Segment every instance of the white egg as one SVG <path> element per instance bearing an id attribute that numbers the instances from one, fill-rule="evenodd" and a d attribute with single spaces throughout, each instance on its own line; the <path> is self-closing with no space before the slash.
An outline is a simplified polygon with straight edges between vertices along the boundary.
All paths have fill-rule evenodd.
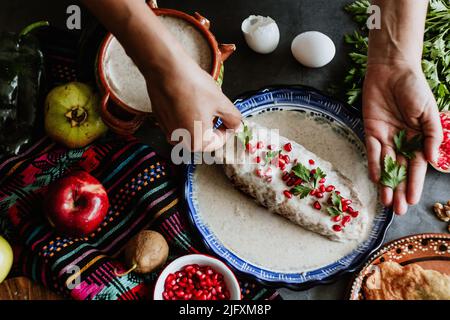
<path id="1" fill-rule="evenodd" d="M 249 47 L 257 53 L 266 54 L 273 52 L 277 48 L 280 38 L 280 34 L 278 26 L 274 20 L 270 17 L 259 16 L 255 15 L 251 15 L 246 19 L 242 22 L 241 28 L 245 39 Z"/>
<path id="2" fill-rule="evenodd" d="M 334 43 L 327 35 L 317 31 L 309 31 L 297 35 L 292 42 L 291 47 L 292 54 L 298 62 L 305 66 L 313 68 L 319 68 L 324 66 L 330 62 L 334 57 L 336 50 Z"/>

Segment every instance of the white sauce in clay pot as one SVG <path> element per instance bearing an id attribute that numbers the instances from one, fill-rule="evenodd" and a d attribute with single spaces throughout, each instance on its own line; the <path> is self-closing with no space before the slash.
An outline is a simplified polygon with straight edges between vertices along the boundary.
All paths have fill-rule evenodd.
<path id="1" fill-rule="evenodd" d="M 134 109 L 145 112 L 152 112 L 151 102 L 148 96 L 145 79 L 132 60 L 126 53 L 124 49 L 115 37 L 110 43 L 106 52 L 104 62 L 104 68 L 108 84 L 122 101 Z M 170 16 L 158 16 L 163 23 L 191 57 L 198 63 L 200 67 L 209 73 L 212 68 L 212 54 L 210 46 L 206 38 L 190 23 L 182 19 Z"/>
<path id="2" fill-rule="evenodd" d="M 269 128 L 278 128 L 280 134 L 301 144 L 320 157 L 329 161 L 342 173 L 354 182 L 355 189 L 359 191 L 360 198 L 370 222 L 366 231 L 358 240 L 347 242 L 335 242 L 300 227 L 260 206 L 251 198 L 233 187 L 225 175 L 220 165 L 198 165 L 195 174 L 194 194 L 197 199 L 199 213 L 203 220 L 222 243 L 235 254 L 245 260 L 269 270 L 281 272 L 302 272 L 319 268 L 334 262 L 348 254 L 367 238 L 373 225 L 373 220 L 379 207 L 376 186 L 369 181 L 366 159 L 361 153 L 364 147 L 354 134 L 335 123 L 331 123 L 323 118 L 314 118 L 308 114 L 291 111 L 267 112 L 250 118 L 256 123 Z M 358 146 L 349 142 L 347 135 L 356 142 Z"/>

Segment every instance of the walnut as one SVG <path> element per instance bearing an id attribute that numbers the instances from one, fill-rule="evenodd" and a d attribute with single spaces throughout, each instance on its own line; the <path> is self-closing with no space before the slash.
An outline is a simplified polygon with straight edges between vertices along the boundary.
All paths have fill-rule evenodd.
<path id="1" fill-rule="evenodd" d="M 437 217 L 438 218 L 443 221 L 445 222 L 449 222 L 450 220 L 450 206 L 441 204 L 442 203 L 435 203 L 433 207 L 433 209 Z"/>

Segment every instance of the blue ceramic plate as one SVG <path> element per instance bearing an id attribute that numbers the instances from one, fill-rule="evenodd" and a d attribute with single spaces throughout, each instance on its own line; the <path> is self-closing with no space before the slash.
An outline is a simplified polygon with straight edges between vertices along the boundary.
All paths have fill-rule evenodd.
<path id="1" fill-rule="evenodd" d="M 375 218 L 369 238 L 348 255 L 333 263 L 318 269 L 301 273 L 283 273 L 266 270 L 242 259 L 226 248 L 202 220 L 198 212 L 195 198 L 192 191 L 194 181 L 195 165 L 188 165 L 187 170 L 187 176 L 185 188 L 185 196 L 189 211 L 190 219 L 206 245 L 212 252 L 220 257 L 240 274 L 255 278 L 265 285 L 279 287 L 286 287 L 296 290 L 303 290 L 319 284 L 325 284 L 333 281 L 339 276 L 348 272 L 354 272 L 374 250 L 378 249 L 382 243 L 387 229 L 392 221 L 393 217 L 392 210 L 382 208 Z M 356 109 L 336 101 L 314 89 L 301 86 L 278 86 L 263 89 L 259 91 L 245 94 L 235 100 L 235 104 L 240 111 L 246 117 L 265 112 L 271 112 L 279 110 L 288 110 L 313 113 L 326 118 L 330 121 L 335 121 L 353 131 L 362 142 L 364 135 L 362 121 Z"/>

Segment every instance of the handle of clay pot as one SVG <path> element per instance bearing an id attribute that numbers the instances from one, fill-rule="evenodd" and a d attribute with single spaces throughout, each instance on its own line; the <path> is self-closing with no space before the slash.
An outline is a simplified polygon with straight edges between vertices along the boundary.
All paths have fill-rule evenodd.
<path id="1" fill-rule="evenodd" d="M 236 50 L 236 46 L 233 44 L 219 44 L 219 51 L 221 52 L 221 56 L 222 60 L 223 61 L 227 60 L 232 53 Z"/>
<path id="2" fill-rule="evenodd" d="M 102 98 L 101 103 L 101 115 L 107 124 L 107 125 L 126 129 L 126 128 L 130 128 L 134 125 L 130 122 L 119 119 L 109 112 L 108 108 L 110 95 L 110 92 L 106 92 Z"/>
<path id="3" fill-rule="evenodd" d="M 194 18 L 207 29 L 211 28 L 210 27 L 210 21 L 206 18 L 197 12 L 194 13 Z"/>
<path id="4" fill-rule="evenodd" d="M 148 6 L 152 9 L 154 9 L 158 8 L 157 0 L 148 0 L 146 1 Z"/>

